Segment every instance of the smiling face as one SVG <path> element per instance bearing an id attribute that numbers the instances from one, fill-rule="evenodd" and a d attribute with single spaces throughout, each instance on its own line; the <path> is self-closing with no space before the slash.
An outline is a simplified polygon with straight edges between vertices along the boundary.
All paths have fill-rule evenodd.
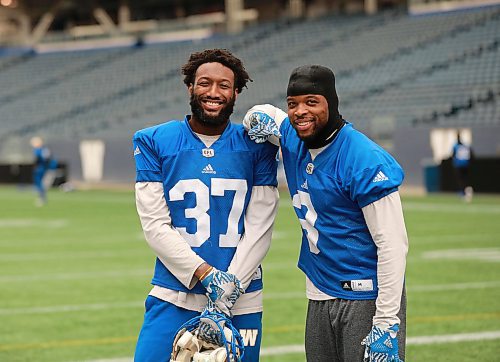
<path id="1" fill-rule="evenodd" d="M 234 85 L 234 74 L 231 69 L 217 62 L 200 64 L 196 72 L 194 82 L 188 88 L 192 113 L 190 124 L 193 130 L 198 133 L 210 135 L 221 134 L 229 122 L 229 117 L 232 113 L 237 94 Z"/>
<path id="2" fill-rule="evenodd" d="M 328 102 L 324 96 L 315 94 L 306 94 L 308 95 L 290 96 L 287 97 L 288 113 L 289 119 L 299 138 L 306 142 L 313 141 L 318 134 L 328 123 L 329 115 Z"/>

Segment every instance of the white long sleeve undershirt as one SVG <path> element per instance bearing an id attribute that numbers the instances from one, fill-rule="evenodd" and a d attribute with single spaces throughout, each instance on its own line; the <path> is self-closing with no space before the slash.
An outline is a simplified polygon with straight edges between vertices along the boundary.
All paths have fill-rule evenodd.
<path id="1" fill-rule="evenodd" d="M 197 280 L 194 276 L 196 269 L 205 262 L 205 261 L 194 252 L 185 240 L 180 234 L 172 225 L 169 208 L 166 203 L 164 196 L 163 184 L 159 182 L 139 182 L 135 184 L 136 198 L 136 206 L 146 240 L 149 245 L 159 259 L 176 277 L 186 288 L 191 289 L 196 284 Z"/>
<path id="2" fill-rule="evenodd" d="M 382 328 L 386 328 L 396 323 L 400 322 L 396 315 L 399 311 L 402 292 L 403 292 L 406 263 L 406 258 L 409 247 L 399 192 L 394 192 L 375 202 L 366 206 L 362 209 L 364 217 L 371 235 L 377 247 L 377 251 L 378 259 L 377 264 L 378 294 L 376 302 L 376 312 L 372 323 Z"/>

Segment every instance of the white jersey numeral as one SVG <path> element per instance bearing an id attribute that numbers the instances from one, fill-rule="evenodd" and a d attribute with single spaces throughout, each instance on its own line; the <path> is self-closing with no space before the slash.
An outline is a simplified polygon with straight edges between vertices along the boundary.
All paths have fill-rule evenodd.
<path id="1" fill-rule="evenodd" d="M 197 231 L 193 234 L 188 233 L 186 227 L 178 227 L 177 230 L 192 247 L 199 247 L 210 237 L 210 216 L 206 213 L 209 209 L 209 189 L 200 179 L 179 180 L 169 192 L 169 197 L 170 201 L 179 201 L 184 200 L 184 195 L 187 193 L 195 193 L 196 203 L 195 208 L 185 208 L 185 218 L 194 218 L 197 222 Z"/>
<path id="2" fill-rule="evenodd" d="M 228 216 L 227 231 L 225 234 L 221 234 L 219 240 L 219 246 L 224 247 L 236 247 L 241 237 L 238 231 L 238 224 L 243 212 L 245 197 L 248 189 L 246 180 L 240 179 L 211 178 L 211 190 L 199 179 L 179 180 L 169 192 L 169 201 L 179 201 L 184 200 L 185 193 L 195 193 L 196 207 L 185 209 L 185 217 L 195 219 L 197 223 L 197 230 L 194 234 L 188 233 L 186 227 L 177 227 L 179 232 L 192 247 L 199 247 L 210 238 L 210 215 L 207 213 L 210 207 L 210 195 L 223 197 L 226 190 L 235 191 L 232 205 Z"/>
<path id="3" fill-rule="evenodd" d="M 230 212 L 229 211 L 228 224 L 228 228 L 226 234 L 221 234 L 219 238 L 219 247 L 236 247 L 242 235 L 238 233 L 238 224 L 243 211 L 246 193 L 247 193 L 247 184 L 246 180 L 240 179 L 232 179 L 212 178 L 212 187 L 211 192 L 213 196 L 224 196 L 225 190 L 234 190 L 235 194 Z"/>
<path id="4" fill-rule="evenodd" d="M 298 193 L 293 196 L 292 201 L 294 208 L 301 209 L 303 205 L 308 209 L 305 215 L 305 219 L 299 218 L 299 221 L 302 227 L 306 232 L 309 243 L 309 248 L 311 253 L 318 254 L 320 251 L 317 246 L 319 235 L 318 230 L 314 226 L 317 219 L 317 213 L 314 208 L 309 194 L 303 191 L 297 190 Z"/>

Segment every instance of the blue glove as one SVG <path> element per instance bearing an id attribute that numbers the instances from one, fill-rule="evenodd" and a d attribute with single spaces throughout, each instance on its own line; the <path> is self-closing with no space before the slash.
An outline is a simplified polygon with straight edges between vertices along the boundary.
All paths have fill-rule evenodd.
<path id="1" fill-rule="evenodd" d="M 259 104 L 261 105 L 256 105 L 249 109 L 245 115 L 242 123 L 250 138 L 257 143 L 262 143 L 269 140 L 278 146 L 279 140 L 270 140 L 270 138 L 275 137 L 279 139 L 281 135 L 279 131 L 279 127 L 285 120 L 288 116 L 283 110 L 270 104 Z"/>
<path id="2" fill-rule="evenodd" d="M 201 315 L 198 330 L 198 336 L 205 341 L 219 346 L 223 346 L 223 337 L 222 335 L 225 324 L 225 319 L 224 315 L 220 313 L 214 303 L 209 299 L 208 302 Z"/>
<path id="3" fill-rule="evenodd" d="M 254 112 L 247 116 L 250 124 L 250 129 L 248 130 L 248 134 L 251 140 L 255 141 L 257 143 L 263 143 L 267 141 L 269 137 L 273 136 L 273 135 L 279 138 L 281 135 L 274 119 L 269 115 L 263 112 Z"/>
<path id="4" fill-rule="evenodd" d="M 396 324 L 385 330 L 384 330 L 374 325 L 367 337 L 362 341 L 362 345 L 365 345 L 364 362 L 405 362 L 399 358 L 398 349 L 397 333 L 400 325 Z"/>
<path id="5" fill-rule="evenodd" d="M 233 326 L 232 321 L 223 314 L 217 312 L 216 308 L 212 301 L 209 298 L 207 305 L 201 315 L 191 320 L 191 321 L 195 321 L 199 320 L 197 331 L 195 333 L 198 339 L 216 346 L 225 348 L 227 358 L 223 361 L 240 362 L 244 361 L 244 341 L 238 330 Z M 203 359 L 203 361 L 208 361 L 208 359 Z M 202 359 L 193 359 L 197 361 Z M 209 361 L 213 361 L 212 357 Z"/>
<path id="6" fill-rule="evenodd" d="M 232 316 L 230 309 L 231 309 L 239 297 L 244 291 L 239 280 L 237 279 L 235 275 L 225 272 L 213 268 L 210 272 L 201 282 L 207 291 L 206 295 L 215 306 L 218 312 L 222 313 L 229 317 Z"/>

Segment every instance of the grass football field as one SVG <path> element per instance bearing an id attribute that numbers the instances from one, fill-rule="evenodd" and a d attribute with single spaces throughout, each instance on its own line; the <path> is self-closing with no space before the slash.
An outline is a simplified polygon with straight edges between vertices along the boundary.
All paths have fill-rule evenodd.
<path id="1" fill-rule="evenodd" d="M 123 362 L 132 360 L 136 338 L 142 322 L 144 300 L 150 288 L 149 284 L 154 265 L 154 256 L 144 240 L 136 212 L 132 191 L 78 191 L 64 193 L 54 190 L 49 193 L 49 205 L 40 208 L 34 206 L 34 193 L 29 189 L 0 187 L 0 362 L 73 362 L 80 361 Z M 500 196 L 477 195 L 470 204 L 464 204 L 455 194 L 422 197 L 404 197 L 403 201 L 410 246 L 407 269 L 408 331 L 407 362 L 430 361 L 500 361 Z M 264 263 L 265 300 L 262 362 L 304 362 L 303 341 L 306 305 L 303 276 L 296 266 L 300 240 L 300 228 L 287 193 L 283 192 L 271 249 Z"/>

